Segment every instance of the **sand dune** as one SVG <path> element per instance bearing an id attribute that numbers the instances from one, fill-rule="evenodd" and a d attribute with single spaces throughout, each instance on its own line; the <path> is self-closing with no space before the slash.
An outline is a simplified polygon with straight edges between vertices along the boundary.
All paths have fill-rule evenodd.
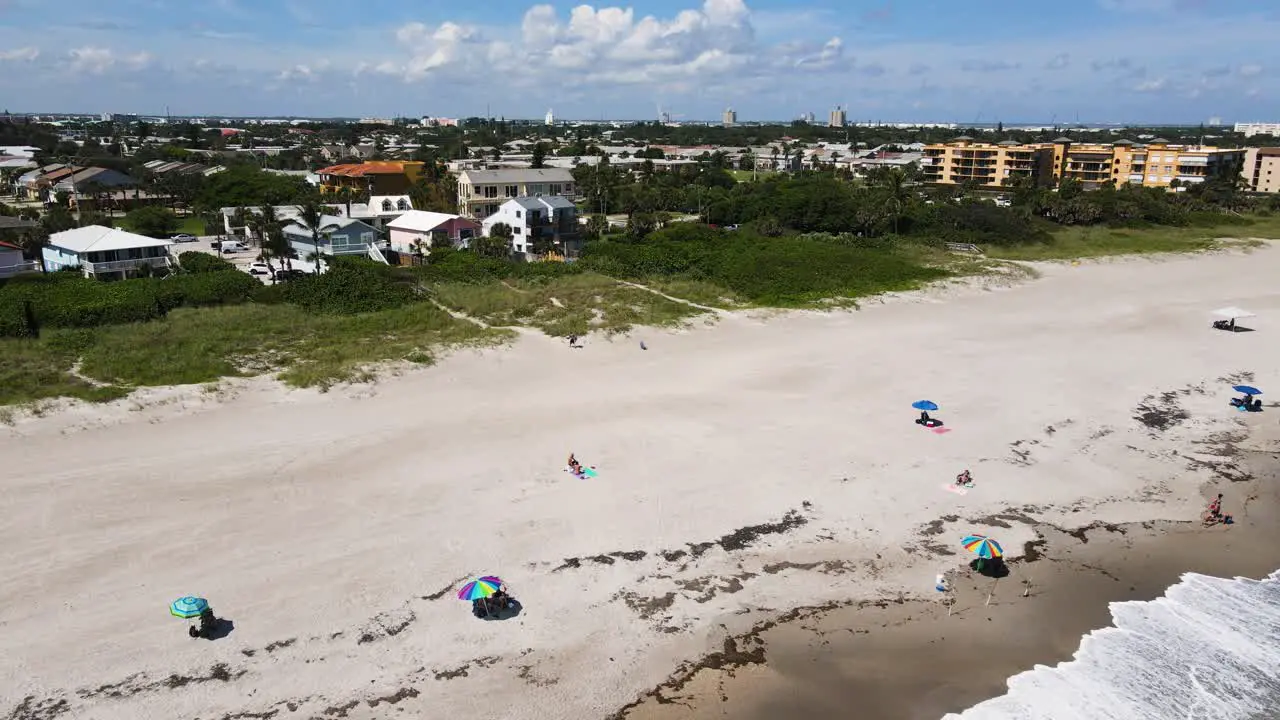
<path id="1" fill-rule="evenodd" d="M 715 328 L 643 335 L 649 346 L 592 339 L 582 352 L 526 335 L 511 349 L 459 353 L 432 369 L 393 378 L 359 394 L 292 392 L 250 381 L 220 401 L 184 396 L 137 410 L 72 411 L 18 424 L 0 435 L 5 478 L 0 511 L 0 693 L 23 718 L 252 717 L 388 717 L 392 706 L 416 717 L 449 717 L 469 711 L 500 718 L 604 718 L 745 627 L 799 605 L 931 591 L 934 573 L 967 559 L 954 554 L 959 534 L 988 527 L 1011 548 L 1033 537 L 1029 526 L 994 514 L 1076 525 L 1194 517 L 1199 507 L 1198 484 L 1213 476 L 1214 456 L 1250 423 L 1274 422 L 1273 410 L 1245 418 L 1227 408 L 1231 378 L 1276 387 L 1280 338 L 1267 324 L 1280 315 L 1279 251 L 1042 268 L 1042 279 L 998 292 L 951 292 L 945 302 L 889 302 L 852 313 L 722 317 Z M 477 621 L 452 592 L 469 574 L 501 574 L 524 607 L 517 618 Z M 165 604 L 186 593 L 204 594 L 235 629 L 215 642 L 189 640 Z M 1232 303 L 1259 312 L 1258 333 L 1211 332 L 1208 311 Z M 936 435 L 913 424 L 912 400 L 934 399 L 950 432 Z M 939 487 L 968 466 L 979 484 L 962 498 Z M 579 481 L 561 470 L 570 450 L 601 474 Z"/>

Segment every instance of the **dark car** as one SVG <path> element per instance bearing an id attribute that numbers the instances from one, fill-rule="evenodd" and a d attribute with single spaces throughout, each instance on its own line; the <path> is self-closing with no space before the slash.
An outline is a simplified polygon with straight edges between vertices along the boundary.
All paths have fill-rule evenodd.
<path id="1" fill-rule="evenodd" d="M 288 270 L 283 269 L 275 271 L 274 280 L 281 281 L 295 279 L 306 277 L 308 274 L 302 270 L 294 269 Z"/>

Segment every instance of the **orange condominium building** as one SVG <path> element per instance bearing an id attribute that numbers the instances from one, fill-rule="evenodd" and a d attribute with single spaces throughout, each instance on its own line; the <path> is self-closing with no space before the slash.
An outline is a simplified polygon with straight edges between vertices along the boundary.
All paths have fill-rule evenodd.
<path id="1" fill-rule="evenodd" d="M 949 142 L 926 146 L 921 164 L 924 181 L 941 184 L 970 184 L 992 188 L 1005 187 L 1018 177 L 1029 177 L 1039 185 L 1050 186 L 1065 178 L 1077 179 L 1088 187 L 1095 187 L 1109 182 L 1166 188 L 1197 183 L 1212 177 L 1227 177 L 1240 173 L 1245 159 L 1245 150 L 1171 144 L 1162 138 L 1139 145 L 1123 139 L 1111 144 L 1078 143 L 1064 137 L 1049 143 L 1023 144 L 1012 141 L 985 143 L 963 135 Z"/>

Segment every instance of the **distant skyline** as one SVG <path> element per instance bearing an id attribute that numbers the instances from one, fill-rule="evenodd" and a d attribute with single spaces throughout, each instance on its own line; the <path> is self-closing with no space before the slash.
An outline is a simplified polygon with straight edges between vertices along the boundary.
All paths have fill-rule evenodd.
<path id="1" fill-rule="evenodd" d="M 652 119 L 663 109 L 678 120 L 715 120 L 731 105 L 741 121 L 786 120 L 811 111 L 820 124 L 833 106 L 844 105 L 850 121 L 987 123 L 1156 122 L 1196 124 L 1217 116 L 1227 121 L 1280 121 L 1280 8 L 1246 0 L 1087 0 L 1067 3 L 1028 2 L 1015 11 L 930 0 L 836 1 L 653 0 L 625 7 L 503 0 L 458 5 L 431 0 L 121 0 L 107 5 L 86 0 L 0 0 L 0 102 L 14 112 L 76 112 L 235 116 L 497 116 L 540 119 L 549 108 L 561 119 Z"/>

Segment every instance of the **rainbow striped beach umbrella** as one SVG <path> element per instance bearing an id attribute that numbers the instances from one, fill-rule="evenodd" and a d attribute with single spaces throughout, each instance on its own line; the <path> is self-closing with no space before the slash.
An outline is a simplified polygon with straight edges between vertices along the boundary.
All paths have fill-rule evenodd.
<path id="1" fill-rule="evenodd" d="M 195 618 L 200 616 L 202 612 L 209 608 L 209 604 L 206 599 L 192 596 L 186 596 L 173 601 L 170 606 L 170 611 L 172 615 L 180 618 L 187 619 Z"/>
<path id="2" fill-rule="evenodd" d="M 485 576 L 468 583 L 462 587 L 458 594 L 459 599 L 466 601 L 473 601 L 479 599 L 486 599 L 501 589 L 503 583 L 498 577 L 492 576 Z"/>
<path id="3" fill-rule="evenodd" d="M 963 547 L 967 550 L 974 553 L 981 559 L 988 559 L 999 558 L 1003 556 L 1003 550 L 998 542 L 986 536 L 977 534 L 965 536 L 961 541 Z"/>

